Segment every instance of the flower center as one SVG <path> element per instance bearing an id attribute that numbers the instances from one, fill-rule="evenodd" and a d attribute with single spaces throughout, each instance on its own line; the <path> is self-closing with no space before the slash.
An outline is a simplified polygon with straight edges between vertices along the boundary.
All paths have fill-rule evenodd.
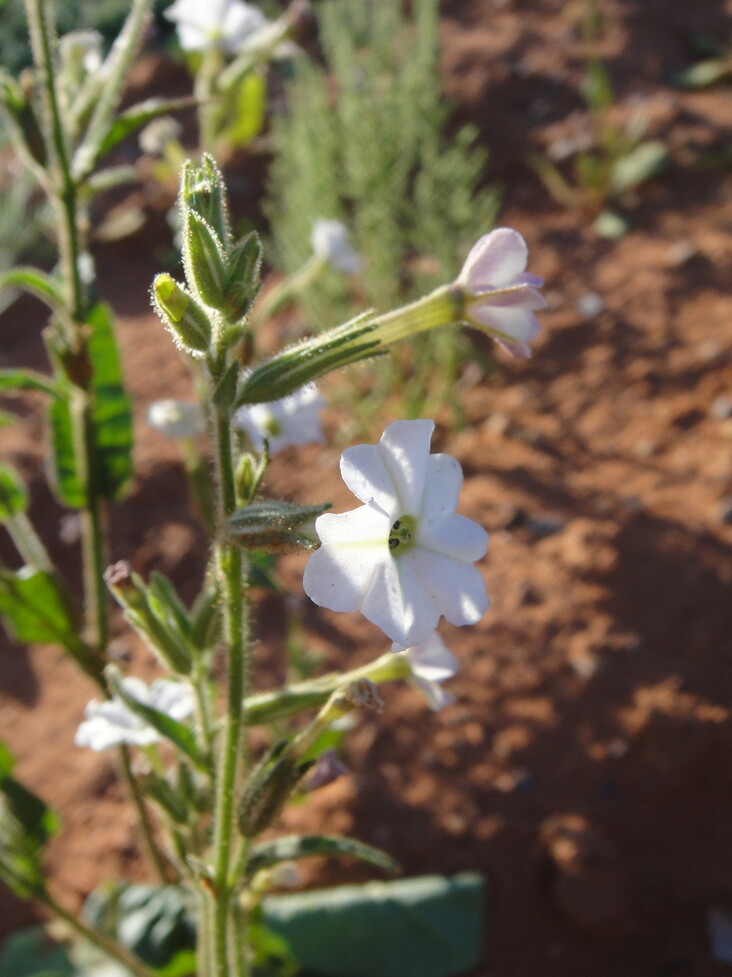
<path id="1" fill-rule="evenodd" d="M 389 536 L 388 543 L 391 553 L 395 556 L 404 552 L 410 548 L 414 543 L 416 534 L 416 521 L 414 517 L 409 515 L 403 515 L 393 523 Z"/>

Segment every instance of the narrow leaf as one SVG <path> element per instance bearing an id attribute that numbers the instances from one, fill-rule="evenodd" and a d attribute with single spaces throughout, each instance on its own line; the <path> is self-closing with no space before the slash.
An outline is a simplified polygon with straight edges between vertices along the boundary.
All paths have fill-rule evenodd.
<path id="1" fill-rule="evenodd" d="M 320 856 L 330 857 L 334 856 L 354 858 L 372 864 L 390 873 L 399 872 L 399 864 L 387 854 L 380 850 L 357 840 L 347 838 L 316 835 L 312 836 L 287 836 L 256 845 L 252 849 L 247 865 L 246 874 L 249 879 L 259 871 L 284 861 Z"/>
<path id="2" fill-rule="evenodd" d="M 177 111 L 197 105 L 197 100 L 192 97 L 185 97 L 174 99 L 166 99 L 153 97 L 145 100 L 130 107 L 120 114 L 114 121 L 106 136 L 99 146 L 97 155 L 100 159 L 126 137 L 156 118 Z"/>
<path id="3" fill-rule="evenodd" d="M 67 386 L 65 397 L 54 400 L 49 406 L 49 423 L 51 446 L 50 468 L 49 479 L 56 495 L 63 504 L 71 508 L 83 509 L 86 504 L 86 490 L 77 468 L 72 409 L 73 389 Z"/>
<path id="4" fill-rule="evenodd" d="M 43 301 L 55 312 L 63 311 L 65 304 L 60 284 L 49 275 L 39 269 L 29 266 L 18 266 L 4 273 L 0 278 L 0 290 L 11 287 L 17 287 L 35 296 Z"/>
<path id="5" fill-rule="evenodd" d="M 92 412 L 97 460 L 98 489 L 104 498 L 118 499 L 132 476 L 132 415 L 131 402 L 123 387 L 120 358 L 113 326 L 112 313 L 104 303 L 98 303 L 91 311 L 87 320 L 92 330 L 88 345 L 88 350 L 93 369 L 92 380 L 93 408 Z"/>
<path id="6" fill-rule="evenodd" d="M 8 370 L 0 370 L 0 393 L 5 393 L 23 390 L 35 390 L 50 394 L 58 397 L 58 390 L 51 378 L 31 370 L 6 369 Z"/>

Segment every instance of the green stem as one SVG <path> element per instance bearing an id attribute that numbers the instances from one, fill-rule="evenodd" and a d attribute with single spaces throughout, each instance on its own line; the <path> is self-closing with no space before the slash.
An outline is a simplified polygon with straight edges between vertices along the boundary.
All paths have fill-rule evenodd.
<path id="1" fill-rule="evenodd" d="M 216 977 L 244 977 L 246 970 L 242 970 L 238 960 L 229 961 L 229 952 L 233 889 L 229 877 L 233 846 L 236 791 L 246 747 L 243 731 L 243 704 L 248 684 L 248 607 L 241 592 L 245 568 L 242 552 L 236 547 L 220 541 L 216 548 L 215 561 L 220 583 L 224 616 L 224 631 L 228 660 L 228 681 L 224 740 L 217 777 L 214 823 L 214 884 L 216 896 L 213 943 Z M 216 417 L 215 430 L 217 452 L 219 523 L 221 529 L 236 506 L 230 418 L 227 410 L 219 410 Z"/>
<path id="2" fill-rule="evenodd" d="M 26 563 L 50 573 L 54 571 L 53 563 L 43 543 L 37 534 L 30 520 L 24 512 L 18 512 L 7 521 L 7 528 L 17 549 Z"/>
<path id="3" fill-rule="evenodd" d="M 41 75 L 50 132 L 47 135 L 48 150 L 56 171 L 52 182 L 54 193 L 53 203 L 59 214 L 59 248 L 61 263 L 68 291 L 68 306 L 72 321 L 83 321 L 85 308 L 84 291 L 79 272 L 79 240 L 77 222 L 77 187 L 72 177 L 61 112 L 55 82 L 55 69 L 52 51 L 53 26 L 48 15 L 48 6 L 46 0 L 27 0 L 26 8 L 34 59 Z"/>
<path id="4" fill-rule="evenodd" d="M 156 843 L 150 817 L 138 784 L 132 772 L 129 748 L 125 745 L 120 745 L 119 750 L 120 767 L 123 779 L 136 810 L 144 844 L 149 860 L 159 881 L 164 885 L 168 884 L 169 879 L 165 860 Z"/>
<path id="5" fill-rule="evenodd" d="M 78 934 L 128 970 L 136 977 L 155 977 L 155 973 L 145 965 L 142 961 L 114 939 L 89 927 L 80 919 L 67 910 L 45 890 L 37 899 L 51 912 L 65 922 Z"/>

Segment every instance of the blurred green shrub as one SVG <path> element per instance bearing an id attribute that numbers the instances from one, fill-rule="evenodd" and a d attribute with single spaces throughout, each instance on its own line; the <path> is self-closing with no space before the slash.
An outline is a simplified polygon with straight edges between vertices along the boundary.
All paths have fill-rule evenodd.
<path id="1" fill-rule="evenodd" d="M 415 0 L 411 17 L 404 16 L 402 0 L 326 0 L 315 7 L 325 67 L 303 58 L 295 64 L 295 74 L 287 89 L 288 110 L 273 121 L 274 157 L 270 175 L 267 211 L 272 226 L 275 259 L 286 272 L 294 272 L 309 257 L 313 225 L 318 218 L 338 219 L 346 224 L 364 261 L 360 299 L 382 309 L 421 293 L 453 276 L 466 249 L 493 226 L 499 196 L 494 188 L 481 189 L 488 153 L 476 145 L 477 130 L 469 125 L 450 131 L 451 109 L 441 90 L 437 42 L 438 0 Z M 447 388 L 459 336 L 443 330 L 424 339 L 416 358 L 399 369 L 412 377 L 411 387 L 403 387 L 405 410 L 419 412 L 435 369 Z M 321 328 L 350 313 L 348 280 L 331 270 L 313 286 L 304 303 L 310 319 Z"/>

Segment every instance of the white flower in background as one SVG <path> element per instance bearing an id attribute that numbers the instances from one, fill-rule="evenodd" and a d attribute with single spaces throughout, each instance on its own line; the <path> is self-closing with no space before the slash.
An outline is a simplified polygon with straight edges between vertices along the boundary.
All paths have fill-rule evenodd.
<path id="1" fill-rule="evenodd" d="M 336 611 L 360 611 L 404 649 L 425 641 L 435 629 L 441 614 L 454 625 L 474 624 L 490 606 L 483 578 L 473 564 L 485 555 L 489 536 L 476 522 L 455 513 L 462 481 L 460 464 L 447 454 L 429 454 L 434 423 L 429 419 L 390 423 L 377 445 L 360 445 L 347 449 L 341 457 L 341 474 L 349 488 L 365 505 L 345 513 L 319 515 L 315 525 L 322 546 L 310 557 L 303 579 L 304 590 L 315 603 Z"/>
<path id="2" fill-rule="evenodd" d="M 115 697 L 105 701 L 91 700 L 85 708 L 84 720 L 78 728 L 75 738 L 75 745 L 101 751 L 120 744 L 143 746 L 157 742 L 161 738 L 158 732 L 137 715 L 119 698 Z M 162 679 L 155 680 L 149 687 L 144 681 L 134 677 L 126 677 L 120 681 L 126 693 L 137 700 L 179 721 L 186 719 L 192 714 L 194 707 L 193 689 L 188 684 Z"/>
<path id="3" fill-rule="evenodd" d="M 291 445 L 301 445 L 313 442 L 322 443 L 323 437 L 319 414 L 326 404 L 315 385 L 309 384 L 292 394 L 279 400 L 240 408 L 234 416 L 234 426 L 247 434 L 255 451 L 261 452 L 265 437 L 269 444 L 270 453 L 274 454 Z"/>
<path id="4" fill-rule="evenodd" d="M 179 140 L 182 134 L 182 125 L 171 116 L 162 116 L 152 121 L 139 132 L 138 143 L 142 151 L 150 155 L 164 155 L 167 146 L 171 143 Z"/>
<path id="5" fill-rule="evenodd" d="M 199 404 L 170 399 L 153 402 L 147 411 L 147 423 L 166 437 L 173 439 L 193 437 L 205 432 L 205 420 L 203 412 Z"/>
<path id="6" fill-rule="evenodd" d="M 317 219 L 314 225 L 311 237 L 311 244 L 316 257 L 326 260 L 333 268 L 346 274 L 354 274 L 359 272 L 363 266 L 362 260 L 351 244 L 348 230 L 344 224 L 337 220 Z"/>
<path id="7" fill-rule="evenodd" d="M 186 51 L 206 51 L 217 48 L 227 54 L 234 55 L 254 44 L 257 34 L 271 23 L 257 7 L 239 0 L 176 0 L 165 12 L 166 17 L 175 23 L 181 48 Z"/>
<path id="8" fill-rule="evenodd" d="M 60 38 L 59 43 L 62 62 L 77 71 L 80 67 L 86 75 L 97 73 L 102 65 L 102 37 L 99 31 L 84 29 L 69 32 Z"/>
<path id="9" fill-rule="evenodd" d="M 471 250 L 455 284 L 465 290 L 465 318 L 472 325 L 487 332 L 515 357 L 527 359 L 531 356 L 530 342 L 539 334 L 540 326 L 533 313 L 546 307 L 546 302 L 537 289 L 543 285 L 543 279 L 525 272 L 528 255 L 527 243 L 517 231 L 507 228 L 498 228 L 481 238 Z"/>
<path id="10" fill-rule="evenodd" d="M 455 675 L 458 669 L 458 660 L 446 646 L 437 632 L 419 644 L 403 650 L 395 644 L 391 651 L 408 659 L 411 672 L 410 683 L 421 692 L 431 709 L 437 711 L 454 701 L 454 696 L 442 688 L 441 683 Z"/>

